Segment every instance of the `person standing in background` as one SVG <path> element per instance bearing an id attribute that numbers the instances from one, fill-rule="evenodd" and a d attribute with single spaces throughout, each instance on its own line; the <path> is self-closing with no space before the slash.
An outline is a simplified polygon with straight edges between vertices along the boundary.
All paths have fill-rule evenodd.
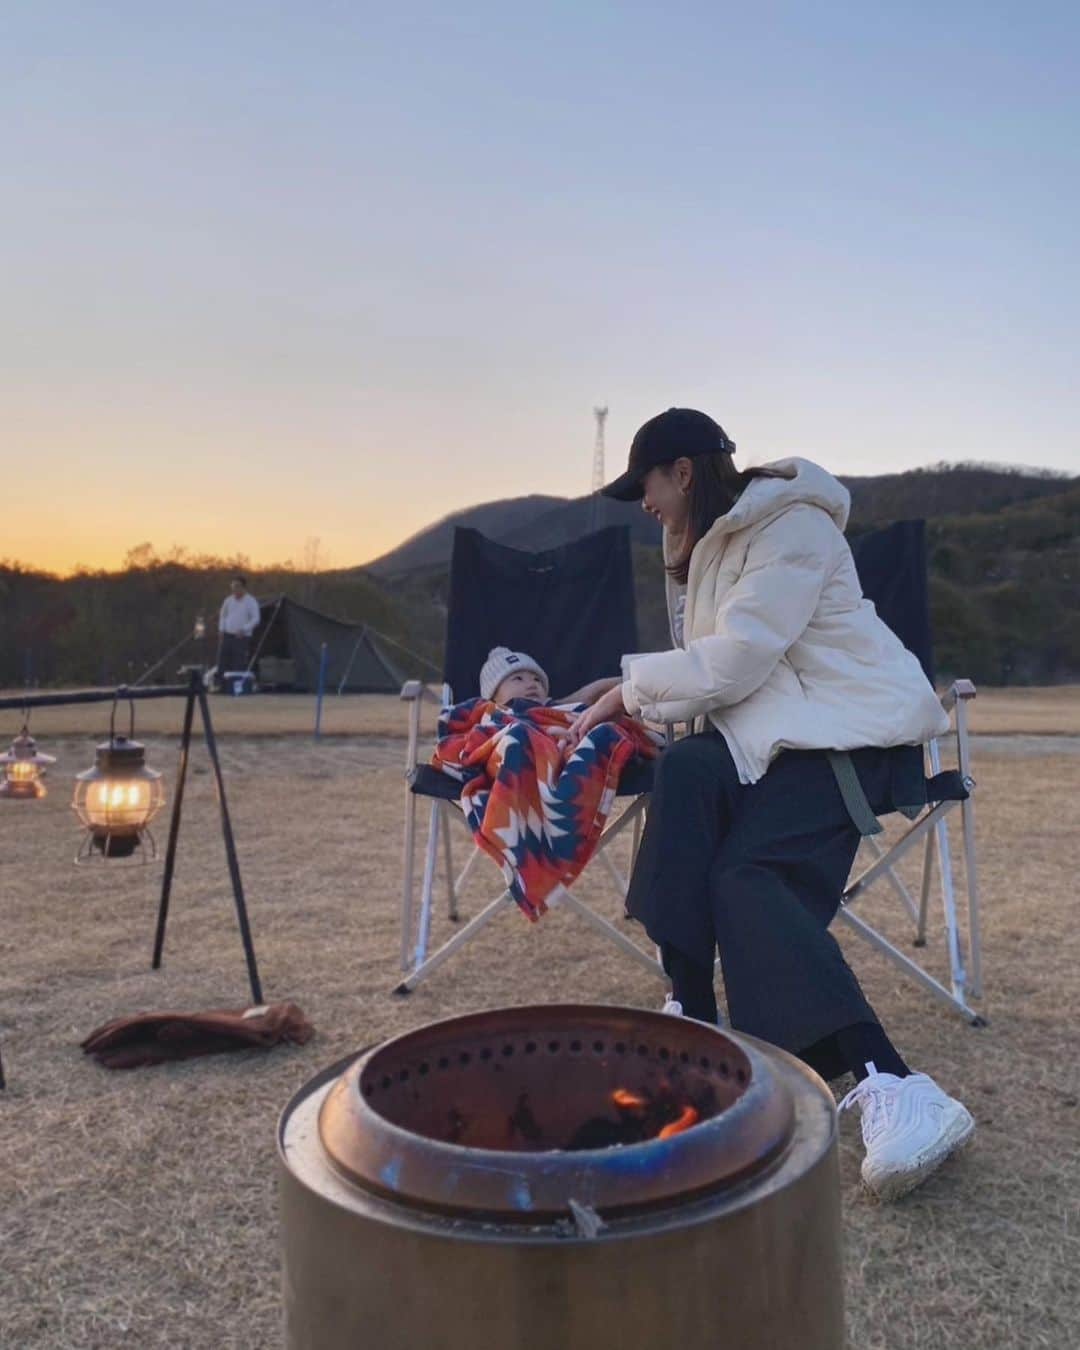
<path id="1" fill-rule="evenodd" d="M 247 669 L 249 660 L 250 640 L 260 620 L 260 608 L 256 598 L 247 591 L 246 577 L 238 575 L 232 579 L 230 594 L 226 596 L 221 608 L 219 620 L 219 646 L 217 667 L 219 674 Z"/>

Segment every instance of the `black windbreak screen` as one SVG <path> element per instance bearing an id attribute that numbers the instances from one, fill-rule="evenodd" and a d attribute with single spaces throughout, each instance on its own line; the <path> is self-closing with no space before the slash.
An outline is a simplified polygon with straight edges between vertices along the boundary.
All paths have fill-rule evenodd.
<path id="1" fill-rule="evenodd" d="M 925 525 L 924 520 L 908 520 L 853 538 L 850 544 L 864 595 L 873 602 L 880 617 L 918 659 L 930 682 L 934 684 L 934 665 L 928 601 Z"/>

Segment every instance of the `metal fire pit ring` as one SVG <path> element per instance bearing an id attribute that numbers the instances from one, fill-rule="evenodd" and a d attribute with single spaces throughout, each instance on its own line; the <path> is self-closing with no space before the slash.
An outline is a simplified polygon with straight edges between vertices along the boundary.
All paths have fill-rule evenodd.
<path id="1" fill-rule="evenodd" d="M 605 1217 L 643 1213 L 735 1186 L 778 1165 L 794 1138 L 795 1110 L 791 1090 L 756 1047 L 699 1022 L 635 1009 L 589 1005 L 541 1005 L 474 1014 L 431 1024 L 362 1053 L 329 1090 L 319 1112 L 319 1138 L 330 1162 L 339 1175 L 375 1194 L 416 1209 L 498 1222 L 534 1224 L 566 1217 L 571 1199 Z M 616 1086 L 644 1092 L 668 1090 L 679 1099 L 703 1105 L 705 1119 L 670 1138 L 569 1152 L 564 1143 L 587 1114 L 603 1110 Z"/>

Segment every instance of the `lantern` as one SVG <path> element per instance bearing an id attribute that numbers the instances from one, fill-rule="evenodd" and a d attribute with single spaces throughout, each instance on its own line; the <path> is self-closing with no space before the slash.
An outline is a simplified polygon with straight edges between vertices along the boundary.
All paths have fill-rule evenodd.
<path id="1" fill-rule="evenodd" d="M 131 738 L 111 732 L 109 739 L 97 746 L 94 766 L 77 776 L 73 808 L 87 832 L 76 861 L 86 861 L 98 854 L 103 858 L 130 858 L 147 836 L 150 846 L 150 856 L 156 855 L 156 846 L 147 826 L 164 804 L 165 794 L 161 773 L 146 766 L 145 746 Z"/>
<path id="2" fill-rule="evenodd" d="M 195 640 L 200 640 L 205 638 L 206 634 L 206 623 L 204 614 L 200 612 L 196 616 L 194 623 L 193 636 Z"/>
<path id="3" fill-rule="evenodd" d="M 12 743 L 10 749 L 0 757 L 0 763 L 3 767 L 3 780 L 0 784 L 0 797 L 16 799 L 37 799 L 46 796 L 46 789 L 41 780 L 45 772 L 45 766 L 56 762 L 55 757 L 38 752 L 34 738 L 29 734 L 28 727 L 24 725 L 20 734 Z"/>

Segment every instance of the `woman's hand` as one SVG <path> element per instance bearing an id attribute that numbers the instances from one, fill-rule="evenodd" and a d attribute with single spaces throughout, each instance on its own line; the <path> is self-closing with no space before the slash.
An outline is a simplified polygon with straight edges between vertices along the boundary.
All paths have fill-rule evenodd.
<path id="1" fill-rule="evenodd" d="M 571 725 L 563 745 L 564 750 L 567 755 L 571 754 L 585 735 L 596 726 L 606 721 L 610 721 L 626 712 L 622 694 L 622 686 L 620 682 L 603 694 L 596 702 L 579 714 Z"/>
<path id="2" fill-rule="evenodd" d="M 596 702 L 599 698 L 621 682 L 620 676 L 602 678 L 591 682 L 558 700 L 561 703 L 582 703 L 591 705 Z"/>

